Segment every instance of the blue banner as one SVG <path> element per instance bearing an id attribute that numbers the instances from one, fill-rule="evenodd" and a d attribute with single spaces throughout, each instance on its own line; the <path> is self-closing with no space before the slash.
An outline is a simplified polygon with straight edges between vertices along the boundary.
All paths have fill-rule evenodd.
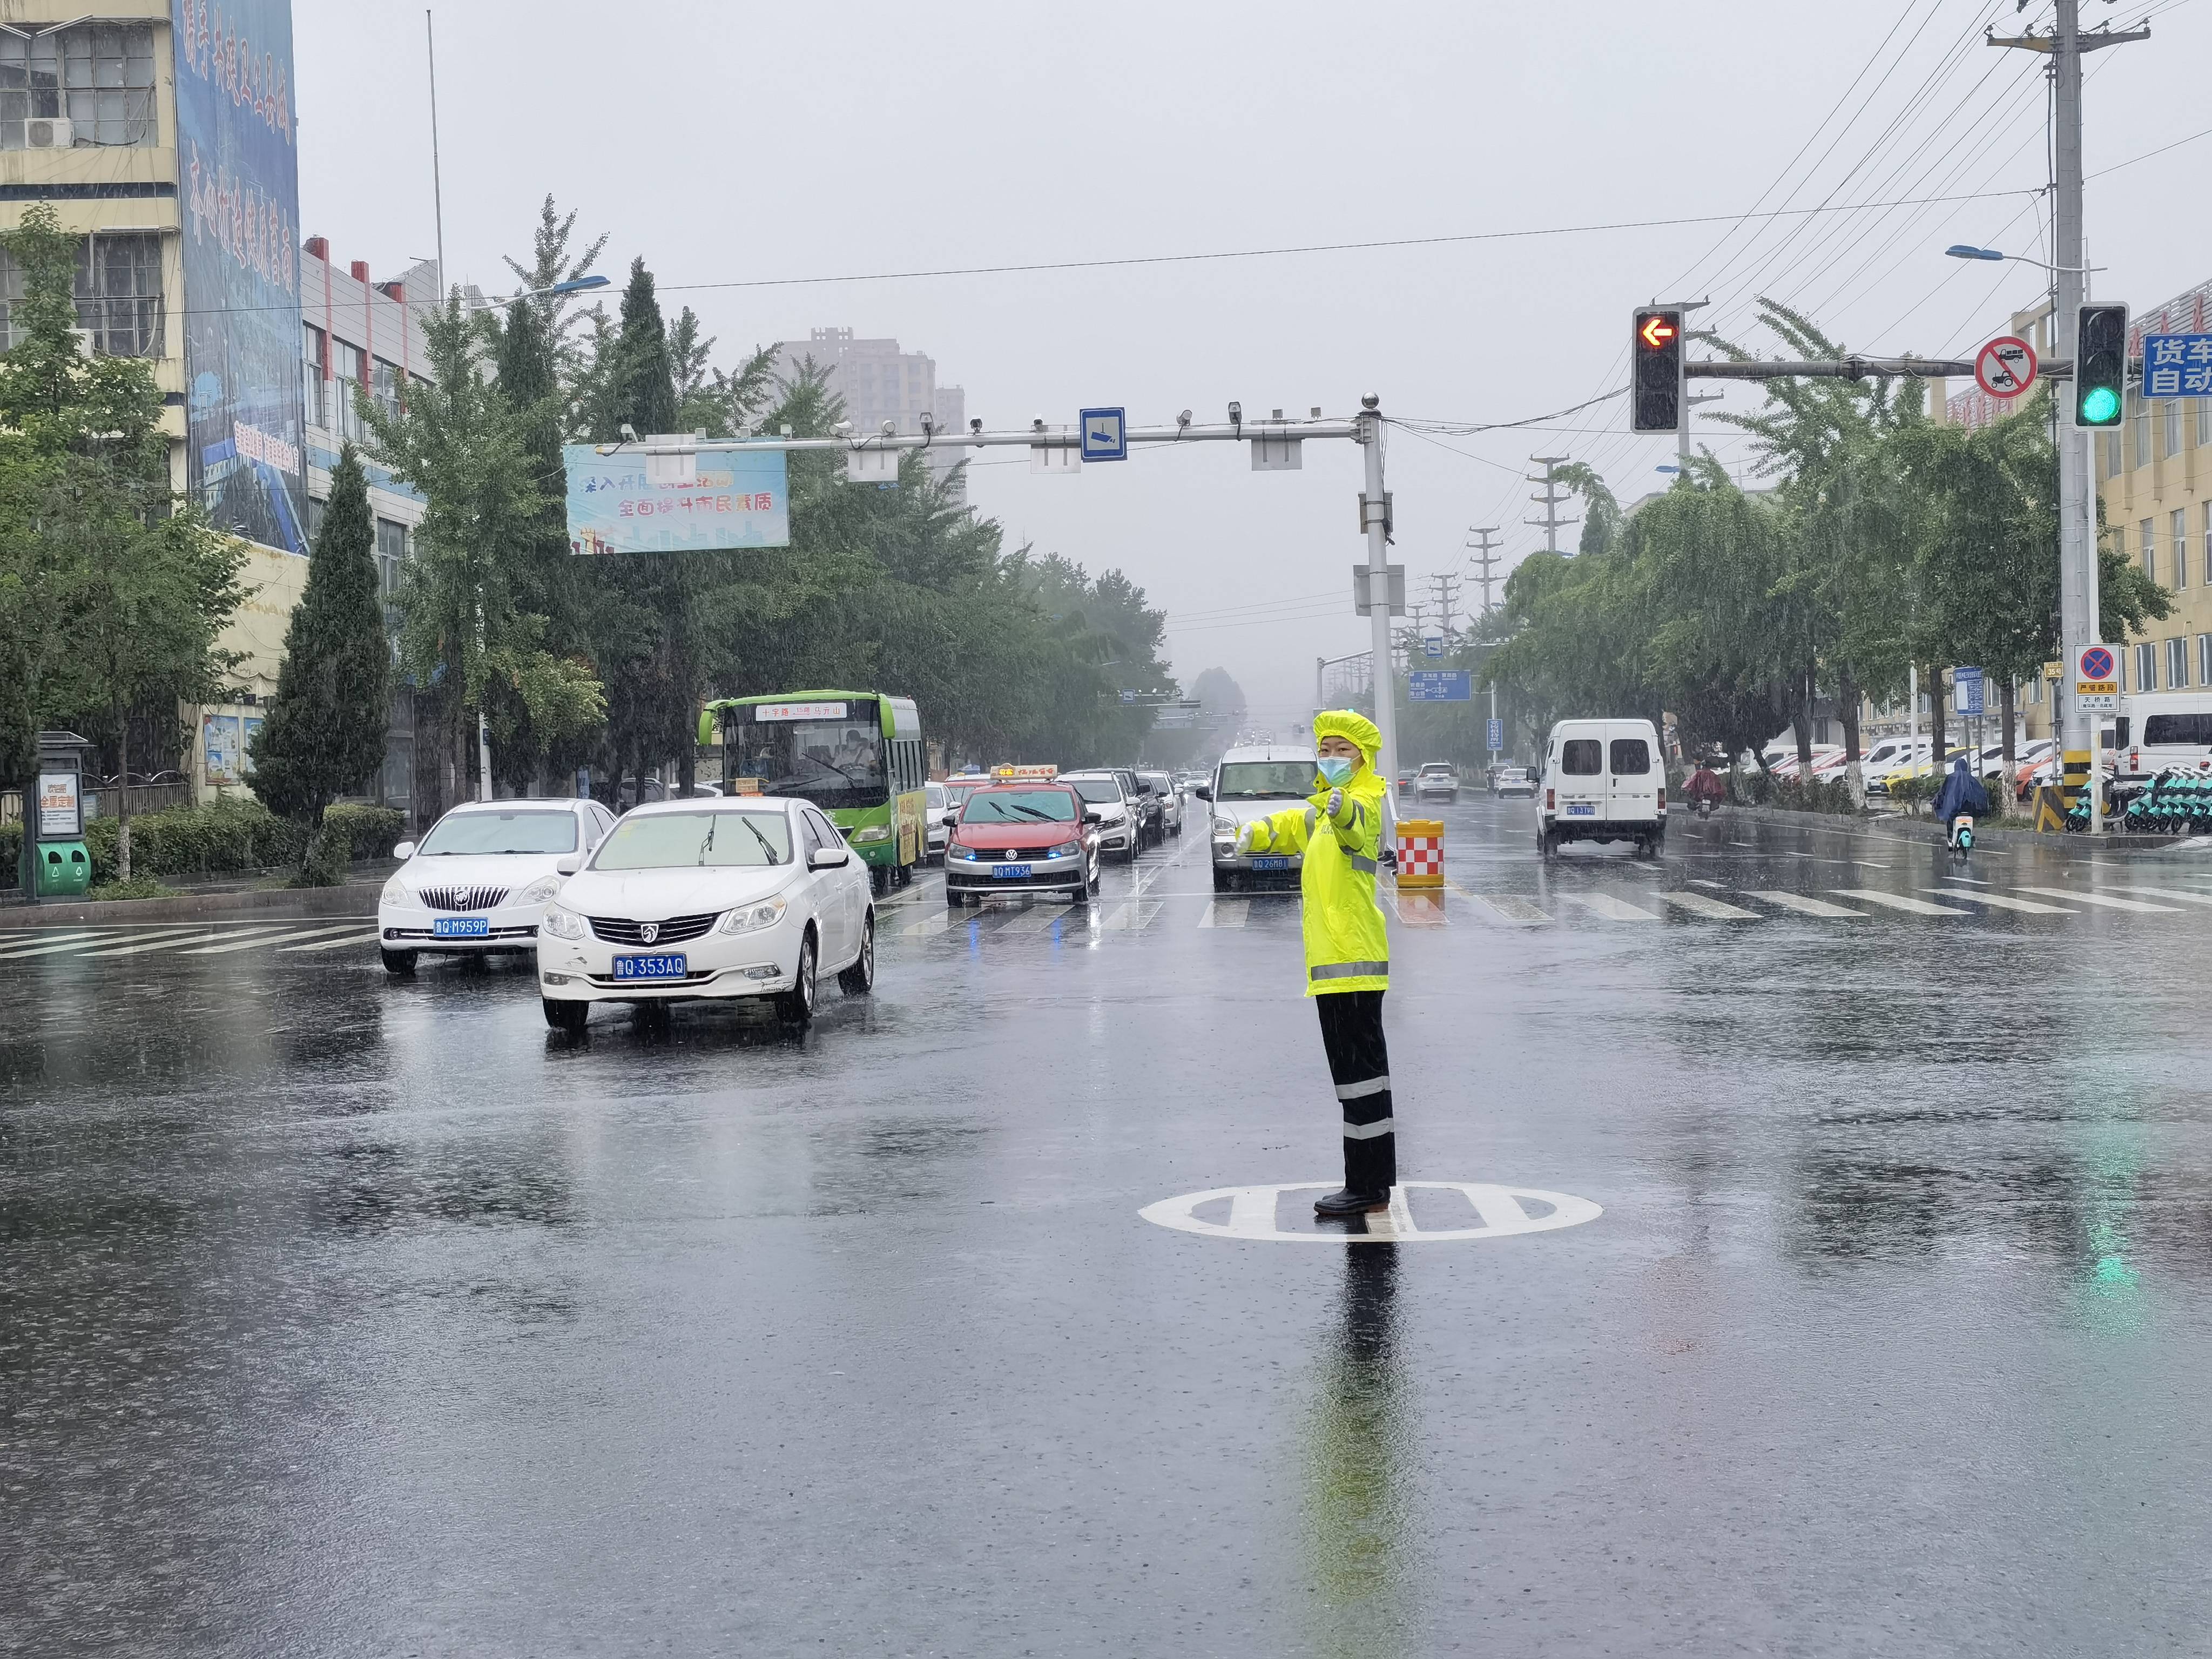
<path id="1" fill-rule="evenodd" d="M 687 480 L 676 476 L 681 459 L 620 452 L 603 455 L 592 445 L 565 446 L 568 528 L 573 553 L 583 555 L 787 546 L 790 543 L 786 459 L 781 449 L 709 452 L 696 456 L 696 475 Z"/>
<path id="2" fill-rule="evenodd" d="M 293 59 L 290 0 L 172 0 L 180 194 L 188 431 L 187 489 L 220 528 L 287 552 L 307 551 L 296 131 L 292 89 Z"/>

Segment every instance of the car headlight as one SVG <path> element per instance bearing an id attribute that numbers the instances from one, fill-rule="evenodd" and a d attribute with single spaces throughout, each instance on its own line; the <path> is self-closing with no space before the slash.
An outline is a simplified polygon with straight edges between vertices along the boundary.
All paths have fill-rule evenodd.
<path id="1" fill-rule="evenodd" d="M 399 875 L 394 874 L 385 885 L 380 895 L 380 903 L 396 908 L 421 908 L 421 901 L 416 892 L 404 881 Z"/>
<path id="2" fill-rule="evenodd" d="M 784 897 L 779 895 L 761 902 L 732 910 L 726 917 L 719 931 L 725 934 L 741 934 L 771 927 L 782 919 L 788 908 Z"/>
<path id="3" fill-rule="evenodd" d="M 585 917 L 554 905 L 547 910 L 540 925 L 541 932 L 562 939 L 580 940 L 586 937 L 587 930 Z"/>
<path id="4" fill-rule="evenodd" d="M 1069 842 L 1054 846 L 1048 849 L 1047 857 L 1054 859 L 1077 856 L 1083 851 L 1081 845 L 1079 842 Z"/>
<path id="5" fill-rule="evenodd" d="M 1238 826 L 1234 819 L 1226 816 L 1216 816 L 1212 820 L 1212 830 L 1218 836 L 1233 837 L 1237 832 Z"/>
<path id="6" fill-rule="evenodd" d="M 853 844 L 866 844 L 885 842 L 891 838 L 892 830 L 889 824 L 878 824 L 861 828 L 851 833 L 848 839 Z"/>
<path id="7" fill-rule="evenodd" d="M 524 904 L 548 903 L 558 893 L 565 878 L 557 874 L 551 874 L 540 878 L 522 890 L 517 896 L 515 902 Z"/>

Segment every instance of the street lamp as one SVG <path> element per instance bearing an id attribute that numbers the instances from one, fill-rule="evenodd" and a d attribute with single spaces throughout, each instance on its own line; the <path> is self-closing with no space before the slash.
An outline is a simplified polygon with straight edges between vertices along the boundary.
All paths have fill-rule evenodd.
<path id="1" fill-rule="evenodd" d="M 1947 256 L 1962 259 L 1988 261 L 2008 261 L 2032 264 L 2048 271 L 2065 271 L 2075 274 L 2102 269 L 2098 267 L 2063 267 L 2025 256 L 2008 255 L 1998 251 L 1961 243 L 1952 245 L 1944 251 Z"/>

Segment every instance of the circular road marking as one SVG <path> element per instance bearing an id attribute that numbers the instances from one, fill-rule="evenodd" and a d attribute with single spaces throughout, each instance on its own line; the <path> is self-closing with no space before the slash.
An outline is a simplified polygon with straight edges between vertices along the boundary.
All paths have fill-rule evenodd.
<path id="1" fill-rule="evenodd" d="M 1139 1217 L 1158 1226 L 1217 1237 L 1335 1244 L 1482 1240 L 1569 1227 L 1597 1218 L 1603 1212 L 1597 1203 L 1575 1195 L 1488 1183 L 1409 1181 L 1393 1188 L 1389 1210 L 1365 1216 L 1365 1233 L 1328 1231 L 1284 1231 L 1275 1223 L 1278 1201 L 1283 1194 L 1330 1191 L 1335 1183 L 1324 1181 L 1223 1188 L 1162 1200 L 1141 1209 Z M 1408 1195 L 1412 1191 L 1447 1191 L 1462 1195 L 1480 1221 L 1480 1225 L 1422 1228 L 1414 1224 Z M 1200 1219 L 1198 1210 L 1226 1200 L 1224 1212 Z M 1544 1206 L 1542 1213 L 1531 1213 L 1531 1204 Z"/>

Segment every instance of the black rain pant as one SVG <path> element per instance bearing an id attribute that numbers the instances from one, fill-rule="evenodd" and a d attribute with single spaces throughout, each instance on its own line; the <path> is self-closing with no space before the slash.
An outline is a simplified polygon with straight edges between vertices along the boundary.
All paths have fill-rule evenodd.
<path id="1" fill-rule="evenodd" d="M 1392 1092 L 1382 1016 L 1384 992 L 1376 989 L 1322 994 L 1315 997 L 1327 1056 L 1342 1111 L 1345 1187 L 1357 1193 L 1385 1194 L 1397 1183 Z"/>

